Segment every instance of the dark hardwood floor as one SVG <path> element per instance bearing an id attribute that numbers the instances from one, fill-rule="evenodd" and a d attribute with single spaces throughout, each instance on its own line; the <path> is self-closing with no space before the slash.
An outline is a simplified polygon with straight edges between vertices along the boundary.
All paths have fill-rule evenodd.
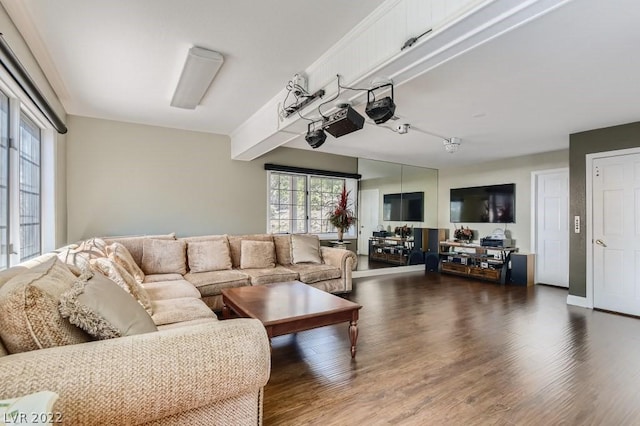
<path id="1" fill-rule="evenodd" d="M 567 290 L 543 286 L 527 287 L 502 286 L 443 274 L 419 272 L 354 279 L 354 290 L 347 298 L 361 304 L 357 358 L 350 359 L 347 323 L 274 338 L 271 377 L 265 390 L 264 425 L 442 425 L 627 425 L 640 423 L 640 320 L 566 305 Z"/>

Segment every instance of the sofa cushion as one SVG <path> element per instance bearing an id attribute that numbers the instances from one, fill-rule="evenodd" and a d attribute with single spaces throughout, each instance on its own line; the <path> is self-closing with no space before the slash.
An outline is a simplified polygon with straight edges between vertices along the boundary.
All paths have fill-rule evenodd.
<path id="1" fill-rule="evenodd" d="M 142 265 L 143 245 L 144 240 L 149 239 L 175 240 L 175 233 L 169 233 L 171 234 L 151 235 L 128 236 L 118 237 L 105 237 L 103 238 L 108 245 L 114 242 L 118 242 L 124 245 L 130 253 L 137 265 Z"/>
<path id="2" fill-rule="evenodd" d="M 225 239 L 220 238 L 215 240 L 193 241 L 187 243 L 187 255 L 190 272 L 204 272 L 231 269 L 232 267 L 228 241 L 225 236 Z"/>
<path id="3" fill-rule="evenodd" d="M 275 247 L 273 241 L 259 241 L 243 240 L 241 243 L 241 254 L 240 269 L 266 268 L 271 268 L 275 267 Z"/>
<path id="4" fill-rule="evenodd" d="M 173 240 L 145 239 L 143 243 L 142 269 L 145 274 L 157 274 L 176 273 L 184 275 L 186 272 L 186 245 L 185 241 Z"/>
<path id="5" fill-rule="evenodd" d="M 202 297 L 220 295 L 222 289 L 239 287 L 251 285 L 250 278 L 248 275 L 243 272 L 236 270 L 223 270 L 219 271 L 215 271 L 199 273 L 188 273 L 183 277 L 197 288 Z"/>
<path id="6" fill-rule="evenodd" d="M 125 246 L 118 242 L 114 242 L 106 247 L 108 257 L 124 268 L 130 274 L 140 283 L 144 281 L 145 275 L 133 258 Z"/>
<path id="7" fill-rule="evenodd" d="M 287 268 L 299 274 L 299 279 L 301 282 L 309 284 L 332 279 L 341 278 L 341 272 L 340 268 L 325 264 L 311 264 L 307 263 L 305 264 L 296 264 L 287 266 Z"/>
<path id="8" fill-rule="evenodd" d="M 72 287 L 61 295 L 59 305 L 59 311 L 62 316 L 91 335 L 100 340 L 146 333 L 158 330 L 150 316 L 132 297 L 113 281 L 102 275 L 89 272 L 78 279 Z"/>
<path id="9" fill-rule="evenodd" d="M 114 282 L 133 297 L 150 315 L 153 313 L 149 296 L 144 288 L 121 266 L 112 260 L 107 258 L 101 258 L 99 259 L 92 260 L 92 265 L 94 269 Z"/>
<path id="10" fill-rule="evenodd" d="M 183 280 L 183 275 L 175 273 L 170 274 L 149 274 L 145 275 L 144 284 L 156 282 L 170 281 L 179 280 Z"/>
<path id="11" fill-rule="evenodd" d="M 211 309 L 209 309 L 206 304 L 199 299 L 186 297 L 180 298 L 164 300 L 159 300 L 153 301 L 154 314 L 152 316 L 153 321 L 157 326 L 198 319 L 207 318 L 217 318 Z"/>
<path id="12" fill-rule="evenodd" d="M 261 285 L 280 282 L 284 282 L 296 280 L 298 279 L 298 273 L 279 265 L 274 268 L 248 269 L 242 271 L 250 276 L 251 285 Z"/>
<path id="13" fill-rule="evenodd" d="M 291 234 L 284 234 L 282 235 L 273 235 L 273 239 L 275 247 L 277 263 L 286 266 L 291 264 Z"/>
<path id="14" fill-rule="evenodd" d="M 185 297 L 189 297 L 200 298 L 200 293 L 192 284 L 185 280 L 181 279 L 181 280 L 147 283 L 142 285 L 148 294 L 151 300 L 164 300 Z"/>
<path id="15" fill-rule="evenodd" d="M 77 279 L 54 254 L 46 261 L 25 271 L 6 282 L 0 289 L 0 336 L 8 352 L 15 353 L 45 348 L 86 342 L 91 340 L 90 336 L 61 316 L 58 310 L 59 298 L 65 291 L 69 290 Z"/>
<path id="16" fill-rule="evenodd" d="M 243 240 L 258 241 L 273 241 L 272 235 L 268 234 L 255 234 L 251 235 L 231 236 L 227 236 L 229 242 L 233 268 L 237 268 L 240 267 L 241 255 L 241 243 Z"/>
<path id="17" fill-rule="evenodd" d="M 307 234 L 293 234 L 291 237 L 291 264 L 310 263 L 319 264 L 323 263 L 320 253 L 320 242 L 317 235 Z"/>

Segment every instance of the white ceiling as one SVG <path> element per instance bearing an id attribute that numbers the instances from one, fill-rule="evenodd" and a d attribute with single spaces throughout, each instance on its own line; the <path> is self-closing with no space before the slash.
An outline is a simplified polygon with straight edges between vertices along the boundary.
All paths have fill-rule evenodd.
<path id="1" fill-rule="evenodd" d="M 151 0 L 90 2 L 83 0 L 0 0 L 6 5 L 20 3 L 27 19 L 15 19 L 69 114 L 79 115 L 228 134 L 283 88 L 292 74 L 307 67 L 382 2 L 306 1 L 196 1 Z M 640 2 L 632 0 L 574 0 L 556 10 L 468 52 L 395 89 L 398 120 L 387 125 L 409 122 L 415 128 L 403 136 L 374 125 L 366 125 L 364 130 L 335 139 L 330 136 L 319 151 L 439 168 L 567 148 L 570 133 L 640 120 L 640 55 L 635 54 L 640 43 Z M 192 112 L 168 107 L 188 48 L 194 44 L 220 51 L 225 55 L 225 63 L 202 105 Z M 444 152 L 441 139 L 424 133 L 419 129 L 435 135 L 463 138 L 460 151 L 452 156 Z M 310 150 L 302 137 L 286 145 Z"/>
<path id="2" fill-rule="evenodd" d="M 75 0 L 2 0 L 57 93 L 67 113 L 71 114 L 225 134 L 230 133 L 286 85 L 287 81 L 297 72 L 304 69 L 380 4 L 383 0 L 370 0 L 366 2 L 347 2 L 340 0 L 274 0 L 266 1 L 244 0 L 119 0 L 97 1 Z M 218 51 L 224 55 L 225 62 L 202 103 L 195 111 L 173 108 L 169 105 L 189 49 L 193 44 Z"/>

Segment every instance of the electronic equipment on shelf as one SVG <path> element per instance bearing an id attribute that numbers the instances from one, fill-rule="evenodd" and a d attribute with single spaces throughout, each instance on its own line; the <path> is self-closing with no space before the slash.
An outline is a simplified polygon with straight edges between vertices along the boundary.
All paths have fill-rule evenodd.
<path id="1" fill-rule="evenodd" d="M 505 239 L 497 239 L 490 237 L 480 238 L 480 245 L 483 247 L 511 247 L 512 243 L 512 241 L 513 240 L 504 238 Z"/>
<path id="2" fill-rule="evenodd" d="M 511 247 L 512 243 L 512 239 L 506 238 L 505 232 L 502 228 L 497 228 L 488 236 L 480 239 L 480 245 L 484 247 Z"/>

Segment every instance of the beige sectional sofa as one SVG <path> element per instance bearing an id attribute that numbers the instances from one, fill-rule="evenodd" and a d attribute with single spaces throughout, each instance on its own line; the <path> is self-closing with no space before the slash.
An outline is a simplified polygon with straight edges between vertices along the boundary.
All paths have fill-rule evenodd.
<path id="1" fill-rule="evenodd" d="M 217 310 L 222 308 L 221 289 L 297 280 L 331 293 L 343 293 L 352 291 L 352 272 L 357 263 L 357 256 L 352 251 L 328 247 L 319 247 L 322 263 L 293 263 L 291 243 L 292 235 L 253 234 L 239 236 L 215 235 L 179 238 L 175 240 L 184 242 L 187 255 L 184 260 L 184 268 L 170 273 L 147 275 L 144 282 L 159 281 L 185 280 L 197 288 L 203 301 L 212 309 Z M 230 263 L 226 267 L 210 271 L 194 272 L 189 267 L 193 260 L 188 255 L 192 243 L 218 241 L 228 244 Z M 273 243 L 275 263 L 274 267 L 258 268 L 242 268 L 242 241 L 256 241 Z M 121 237 L 119 238 L 105 238 L 105 242 L 119 242 L 125 246 L 139 265 L 143 265 L 143 237 Z M 171 239 L 173 234 L 154 237 Z M 260 262 L 246 262 L 250 264 Z"/>
<path id="2" fill-rule="evenodd" d="M 341 292 L 351 291 L 351 273 L 357 258 L 349 251 L 318 246 L 321 263 L 298 262 L 302 257 L 293 250 L 291 235 L 208 236 L 181 238 L 169 235 L 92 239 L 69 246 L 0 272 L 0 377 L 4 378 L 0 391 L 0 400 L 45 390 L 57 392 L 60 397 L 54 408 L 68 424 L 262 424 L 262 393 L 270 372 L 270 346 L 264 329 L 258 320 L 242 319 L 219 321 L 211 309 L 221 307 L 221 289 L 298 279 L 326 291 Z M 103 291 L 108 288 L 124 296 L 123 304 L 105 308 L 102 303 L 113 299 L 109 296 L 88 296 L 91 288 Z M 105 325 L 90 316 L 81 321 L 83 309 L 95 310 L 112 322 Z M 307 238 L 305 244 L 316 242 Z"/>

